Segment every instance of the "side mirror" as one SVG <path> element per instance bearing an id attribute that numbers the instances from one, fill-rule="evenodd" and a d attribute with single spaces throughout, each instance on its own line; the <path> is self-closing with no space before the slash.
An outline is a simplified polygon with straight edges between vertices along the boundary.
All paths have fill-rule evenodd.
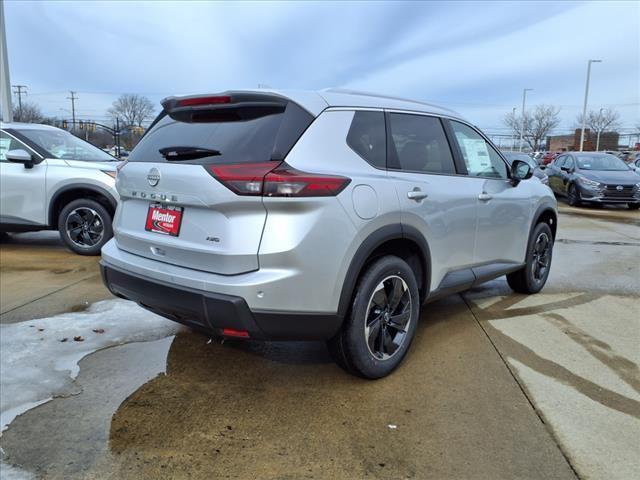
<path id="1" fill-rule="evenodd" d="M 29 169 L 33 168 L 34 164 L 32 156 L 28 152 L 23 149 L 15 149 L 7 152 L 6 157 L 7 161 L 15 163 L 22 163 L 25 168 Z"/>
<path id="2" fill-rule="evenodd" d="M 532 177 L 533 171 L 531 167 L 527 162 L 519 160 L 514 160 L 511 166 L 511 177 L 512 181 L 516 186 L 521 180 L 526 180 Z"/>

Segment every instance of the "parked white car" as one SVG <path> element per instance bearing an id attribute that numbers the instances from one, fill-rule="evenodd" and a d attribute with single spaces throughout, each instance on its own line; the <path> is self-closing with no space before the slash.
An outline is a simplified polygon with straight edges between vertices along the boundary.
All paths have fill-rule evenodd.
<path id="1" fill-rule="evenodd" d="M 0 131 L 0 232 L 18 232 L 44 230 L 59 230 L 62 240 L 74 252 L 85 255 L 98 255 L 102 246 L 112 237 L 112 219 L 116 208 L 118 195 L 114 187 L 118 160 L 98 148 L 66 131 L 47 125 L 15 123 L 2 123 Z"/>

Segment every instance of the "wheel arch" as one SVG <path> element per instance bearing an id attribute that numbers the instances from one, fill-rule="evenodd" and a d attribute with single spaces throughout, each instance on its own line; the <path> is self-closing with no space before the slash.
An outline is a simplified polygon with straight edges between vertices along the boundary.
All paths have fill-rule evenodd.
<path id="1" fill-rule="evenodd" d="M 553 208 L 547 205 L 541 205 L 536 211 L 533 217 L 532 223 L 530 227 L 529 239 L 535 227 L 535 226 L 542 222 L 547 223 L 551 229 L 554 241 L 556 237 L 558 219 L 557 212 Z"/>
<path id="2" fill-rule="evenodd" d="M 343 318 L 347 315 L 358 279 L 366 266 L 376 259 L 384 255 L 396 255 L 404 259 L 416 274 L 416 278 L 419 287 L 421 300 L 426 299 L 430 290 L 431 255 L 429 247 L 427 242 L 417 229 L 413 227 L 399 224 L 392 224 L 383 227 L 371 233 L 361 244 L 358 248 L 349 265 L 342 288 L 338 306 L 338 315 Z"/>
<path id="3" fill-rule="evenodd" d="M 52 197 L 49 203 L 48 214 L 48 220 L 49 224 L 52 228 L 56 228 L 58 221 L 59 215 L 64 206 L 70 202 L 77 199 L 88 198 L 97 201 L 102 204 L 113 218 L 117 205 L 117 202 L 113 195 L 103 188 L 92 184 L 79 183 L 76 183 L 59 188 Z"/>

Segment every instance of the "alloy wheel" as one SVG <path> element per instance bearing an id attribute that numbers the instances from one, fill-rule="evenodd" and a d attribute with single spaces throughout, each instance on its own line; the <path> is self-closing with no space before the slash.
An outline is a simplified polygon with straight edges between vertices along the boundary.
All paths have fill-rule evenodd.
<path id="1" fill-rule="evenodd" d="M 413 306 L 410 291 L 405 281 L 399 276 L 393 275 L 384 279 L 376 287 L 368 303 L 364 332 L 367 345 L 371 354 L 379 360 L 387 360 L 398 352 L 406 340 Z"/>
<path id="2" fill-rule="evenodd" d="M 538 281 L 538 282 L 544 279 L 549 267 L 551 259 L 551 253 L 552 243 L 546 232 L 542 232 L 537 237 L 533 247 L 532 256 L 532 273 L 534 280 Z"/>
<path id="3" fill-rule="evenodd" d="M 104 235 L 104 221 L 96 211 L 87 207 L 79 207 L 70 212 L 65 223 L 66 232 L 70 240 L 76 245 L 82 248 L 89 248 L 94 246 L 100 242 Z"/>

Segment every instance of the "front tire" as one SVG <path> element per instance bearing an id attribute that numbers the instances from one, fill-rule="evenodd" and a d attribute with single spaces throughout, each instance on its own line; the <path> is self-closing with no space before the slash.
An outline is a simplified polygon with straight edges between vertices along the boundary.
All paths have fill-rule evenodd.
<path id="1" fill-rule="evenodd" d="M 364 271 L 357 284 L 350 312 L 338 334 L 328 342 L 329 351 L 338 364 L 350 373 L 369 379 L 378 379 L 391 373 L 403 361 L 415 334 L 421 305 L 417 283 L 414 273 L 407 263 L 398 257 L 389 255 L 376 260 Z"/>
<path id="2" fill-rule="evenodd" d="M 66 205 L 60 213 L 58 221 L 58 228 L 61 238 L 68 248 L 79 255 L 99 255 L 102 247 L 113 235 L 111 216 L 105 207 L 95 200 L 89 199 L 77 199 Z"/>
<path id="3" fill-rule="evenodd" d="M 636 210 L 640 209 L 640 203 L 630 203 L 626 206 L 631 210 Z"/>
<path id="4" fill-rule="evenodd" d="M 508 284 L 515 292 L 527 294 L 531 294 L 538 293 L 544 286 L 548 277 L 551 265 L 553 245 L 553 235 L 548 224 L 543 222 L 536 225 L 528 244 L 525 266 L 521 269 L 506 276 Z"/>
<path id="5" fill-rule="evenodd" d="M 569 205 L 575 207 L 580 206 L 581 201 L 580 198 L 580 194 L 575 184 L 571 184 L 568 189 L 567 197 L 567 201 Z"/>

